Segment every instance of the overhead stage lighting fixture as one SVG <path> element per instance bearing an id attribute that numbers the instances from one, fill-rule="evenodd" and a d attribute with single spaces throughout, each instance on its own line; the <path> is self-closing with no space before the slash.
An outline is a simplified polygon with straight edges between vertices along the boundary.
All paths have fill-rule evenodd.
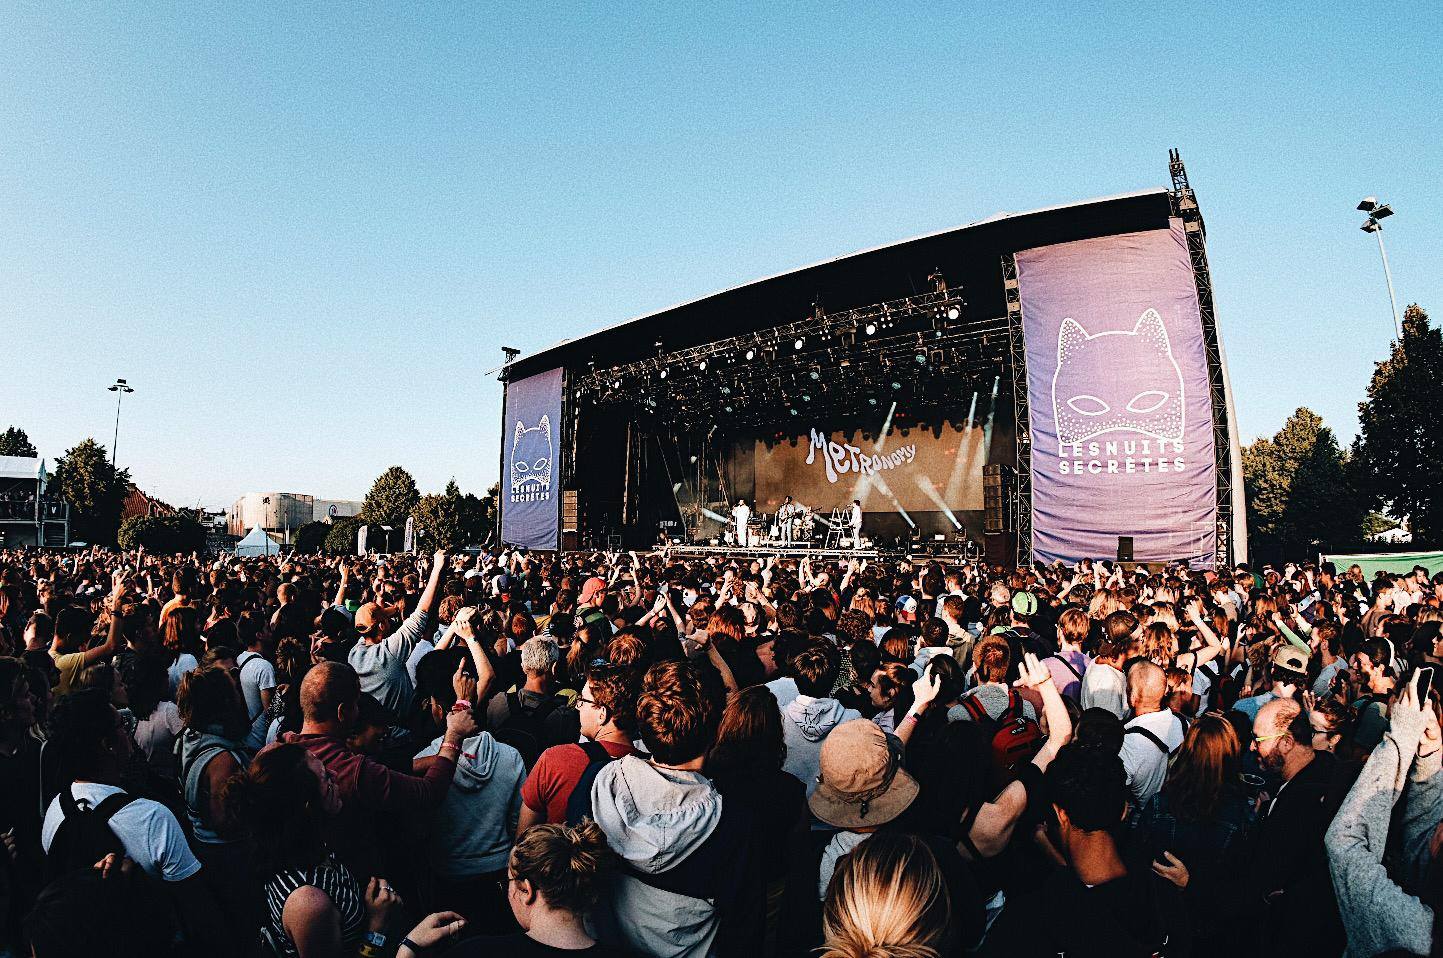
<path id="1" fill-rule="evenodd" d="M 954 305 L 947 312 L 947 316 L 949 320 L 954 321 L 958 320 L 960 316 L 960 309 Z"/>
<path id="2" fill-rule="evenodd" d="M 666 379 L 668 375 L 668 370 L 664 368 L 659 372 L 659 378 Z"/>
<path id="3" fill-rule="evenodd" d="M 866 335 L 870 336 L 875 334 L 877 330 L 877 325 L 874 323 L 868 323 L 865 327 L 865 331 Z"/>
<path id="4" fill-rule="evenodd" d="M 748 349 L 745 354 L 745 359 L 749 361 L 754 359 L 756 355 L 756 349 Z"/>
<path id="5" fill-rule="evenodd" d="M 805 343 L 804 337 L 799 337 L 793 342 L 794 350 L 798 351 L 802 349 Z"/>
<path id="6" fill-rule="evenodd" d="M 698 367 L 699 371 L 705 371 L 707 368 L 707 361 L 704 359 L 699 362 Z"/>

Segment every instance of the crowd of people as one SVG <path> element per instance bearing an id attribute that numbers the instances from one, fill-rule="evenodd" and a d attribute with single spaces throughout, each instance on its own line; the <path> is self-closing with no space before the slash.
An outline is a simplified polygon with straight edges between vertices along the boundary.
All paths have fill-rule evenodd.
<path id="1" fill-rule="evenodd" d="M 547 955 L 928 958 L 934 956 L 1443 955 L 1443 756 L 1437 691 L 1443 686 L 1443 574 L 1378 574 L 1305 564 L 1207 572 L 1095 562 L 1013 569 L 970 563 L 676 557 L 669 552 L 213 558 L 96 550 L 0 552 L 0 956 L 268 955 L 296 958 Z"/>

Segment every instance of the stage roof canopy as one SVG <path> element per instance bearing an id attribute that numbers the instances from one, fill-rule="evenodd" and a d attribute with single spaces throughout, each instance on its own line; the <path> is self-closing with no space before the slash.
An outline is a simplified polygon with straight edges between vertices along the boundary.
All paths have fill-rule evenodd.
<path id="1" fill-rule="evenodd" d="M 505 370 L 504 378 L 515 379 L 561 365 L 576 370 L 630 362 L 655 353 L 657 341 L 669 352 L 724 338 L 758 332 L 809 317 L 818 303 L 829 314 L 917 294 L 932 288 L 932 274 L 937 271 L 966 299 L 964 320 L 995 320 L 1006 315 L 1000 260 L 1005 254 L 1054 243 L 1165 227 L 1170 213 L 1170 192 L 1162 187 L 1021 213 L 1001 213 L 980 221 L 791 270 L 619 323 L 514 360 Z"/>

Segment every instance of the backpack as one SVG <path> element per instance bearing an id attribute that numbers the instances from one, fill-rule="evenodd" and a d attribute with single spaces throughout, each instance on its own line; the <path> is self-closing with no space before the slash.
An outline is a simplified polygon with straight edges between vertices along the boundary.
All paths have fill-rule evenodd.
<path id="1" fill-rule="evenodd" d="M 599 743 L 589 739 L 579 743 L 579 747 L 587 754 L 588 762 L 568 799 L 566 810 L 566 824 L 574 826 L 581 824 L 583 819 L 592 817 L 592 802 L 591 791 L 594 780 L 601 769 L 614 760 L 608 751 Z"/>
<path id="2" fill-rule="evenodd" d="M 94 807 L 81 807 L 74 797 L 70 785 L 59 790 L 63 819 L 53 838 L 47 853 L 45 865 L 46 884 L 75 871 L 89 869 L 110 854 L 125 855 L 124 846 L 109 824 L 112 816 L 138 798 L 122 792 L 110 795 Z"/>
<path id="3" fill-rule="evenodd" d="M 985 726 L 992 725 L 991 745 L 994 764 L 999 770 L 1010 771 L 1020 763 L 1030 760 L 1040 749 L 1045 738 L 1037 722 L 1025 716 L 1023 699 L 1013 689 L 1008 688 L 1008 705 L 999 718 L 993 722 L 977 695 L 970 695 L 963 698 L 962 703 L 974 721 Z"/>
<path id="4" fill-rule="evenodd" d="M 552 696 L 534 709 L 524 706 L 517 691 L 508 691 L 506 695 L 509 716 L 492 731 L 494 739 L 515 748 L 519 752 L 528 771 L 533 767 L 545 745 L 546 738 L 544 720 L 559 707 L 556 698 Z"/>

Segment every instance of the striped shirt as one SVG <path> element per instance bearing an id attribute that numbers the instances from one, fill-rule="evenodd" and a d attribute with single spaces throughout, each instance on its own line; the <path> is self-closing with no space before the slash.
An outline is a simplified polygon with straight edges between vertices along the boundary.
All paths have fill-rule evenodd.
<path id="1" fill-rule="evenodd" d="M 298 958 L 298 950 L 284 927 L 283 910 L 291 894 L 305 886 L 314 886 L 326 894 L 339 912 L 342 941 L 341 954 L 354 953 L 363 937 L 366 911 L 360 887 L 349 871 L 331 854 L 324 862 L 310 868 L 285 870 L 271 876 L 264 888 L 267 916 L 266 930 L 270 939 L 284 958 Z"/>

